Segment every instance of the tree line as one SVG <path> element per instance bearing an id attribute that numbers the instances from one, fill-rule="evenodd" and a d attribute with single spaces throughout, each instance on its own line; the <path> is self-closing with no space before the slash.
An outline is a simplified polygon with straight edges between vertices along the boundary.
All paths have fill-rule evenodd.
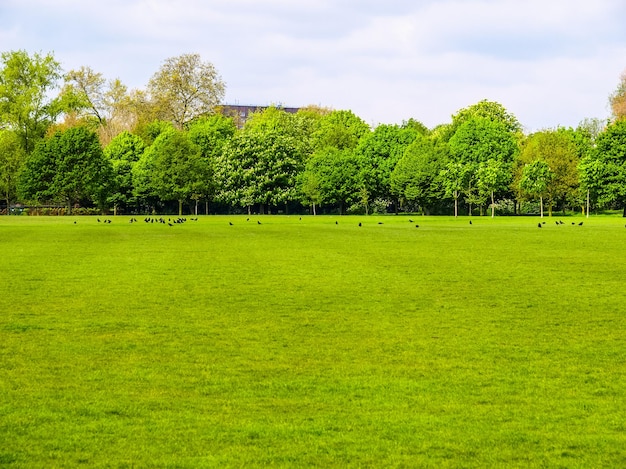
<path id="1" fill-rule="evenodd" d="M 193 213 L 248 212 L 372 213 L 403 210 L 428 214 L 514 214 L 564 210 L 626 209 L 626 74 L 610 98 L 614 116 L 609 120 L 587 119 L 576 128 L 559 127 L 526 134 L 518 119 L 497 102 L 484 100 L 458 111 L 448 122 L 429 129 L 413 118 L 400 125 L 383 124 L 372 128 L 351 111 L 308 106 L 293 114 L 272 106 L 252 114 L 242 127 L 220 107 L 226 87 L 214 67 L 193 53 L 167 59 L 151 78 L 145 90 L 129 90 L 117 79 L 108 81 L 86 66 L 63 74 L 54 56 L 15 51 L 2 53 L 0 61 L 0 186 L 7 210 L 17 202 L 28 205 L 65 205 L 69 211 L 78 206 L 121 213 L 189 212 Z"/>

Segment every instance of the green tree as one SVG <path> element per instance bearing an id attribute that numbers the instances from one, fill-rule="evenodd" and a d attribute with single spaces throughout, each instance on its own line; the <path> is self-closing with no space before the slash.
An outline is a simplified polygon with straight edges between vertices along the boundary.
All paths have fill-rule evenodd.
<path id="1" fill-rule="evenodd" d="M 597 138 L 595 150 L 588 158 L 584 159 L 583 167 L 585 174 L 586 183 L 597 195 L 599 204 L 603 206 L 615 206 L 623 209 L 623 215 L 626 216 L 626 120 L 620 120 L 609 125 L 603 133 Z"/>
<path id="2" fill-rule="evenodd" d="M 552 175 L 545 193 L 545 197 L 550 215 L 552 214 L 552 208 L 557 204 L 561 204 L 564 211 L 568 202 L 576 201 L 578 204 L 579 194 L 579 178 L 578 165 L 580 160 L 582 149 L 577 143 L 573 131 L 565 129 L 539 131 L 528 136 L 522 147 L 519 159 L 517 172 L 514 181 L 518 184 L 521 177 L 521 172 L 526 164 L 539 160 L 547 162 Z"/>
<path id="3" fill-rule="evenodd" d="M 184 54 L 177 57 L 168 58 L 150 80 L 148 84 L 148 91 L 159 115 L 165 120 L 171 121 L 179 129 L 196 118 L 213 112 L 216 106 L 221 103 L 225 90 L 225 85 L 213 64 L 209 62 L 202 62 L 200 54 Z"/>
<path id="4" fill-rule="evenodd" d="M 49 200 L 57 201 L 61 200 L 66 201 L 70 214 L 73 203 L 85 200 L 95 201 L 102 209 L 113 185 L 113 175 L 111 163 L 105 156 L 95 133 L 83 127 L 74 127 L 62 132 L 57 132 L 51 137 L 40 142 L 34 151 L 26 160 L 24 169 L 21 173 L 20 187 L 24 198 L 40 201 Z"/>
<path id="5" fill-rule="evenodd" d="M 114 213 L 117 213 L 117 207 L 127 207 L 136 203 L 136 199 L 134 195 L 134 187 L 132 178 L 133 168 L 144 152 L 145 148 L 143 140 L 139 137 L 126 131 L 119 134 L 105 147 L 104 152 L 105 156 L 111 161 L 114 178 L 114 191 L 107 201 L 114 205 Z"/>
<path id="6" fill-rule="evenodd" d="M 380 199 L 388 201 L 394 200 L 397 193 L 392 190 L 392 172 L 407 148 L 419 136 L 427 133 L 427 129 L 421 124 L 412 121 L 402 126 L 394 125 L 379 125 L 374 131 L 364 134 L 360 140 L 355 150 L 355 154 L 362 159 L 361 168 L 361 177 L 364 182 L 363 192 L 368 200 Z"/>
<path id="7" fill-rule="evenodd" d="M 507 123 L 500 120 L 477 116 L 469 116 L 457 129 L 450 139 L 449 144 L 451 159 L 465 166 L 464 171 L 465 176 L 463 190 L 470 208 L 470 214 L 472 204 L 478 204 L 482 208 L 491 194 L 493 203 L 495 205 L 494 192 L 507 188 L 506 179 L 513 161 L 519 150 L 518 137 Z"/>
<path id="8" fill-rule="evenodd" d="M 304 180 L 314 181 L 314 191 L 320 191 L 316 195 L 320 204 L 337 206 L 340 214 L 345 213 L 346 208 L 362 201 L 362 190 L 364 186 L 361 176 L 361 167 L 362 159 L 349 149 L 340 150 L 328 147 L 316 152 L 307 162 L 304 176 Z"/>
<path id="9" fill-rule="evenodd" d="M 36 53 L 31 56 L 24 50 L 15 51 L 2 53 L 0 57 L 0 120 L 18 135 L 23 149 L 28 153 L 33 150 L 37 141 L 43 138 L 48 128 L 56 119 L 62 110 L 60 98 L 52 96 L 60 76 L 60 65 L 51 54 L 44 56 Z"/>
<path id="10" fill-rule="evenodd" d="M 259 204 L 262 213 L 271 207 L 297 200 L 296 179 L 304 163 L 299 158 L 297 147 L 293 139 L 274 131 L 261 132 L 253 131 L 244 131 L 237 134 L 228 142 L 218 162 L 216 175 L 220 191 L 220 199 L 224 202 L 248 208 L 250 213 L 252 205 Z"/>
<path id="11" fill-rule="evenodd" d="M 547 162 L 540 160 L 536 160 L 530 163 L 529 163 L 524 166 L 519 183 L 520 189 L 524 191 L 532 197 L 539 197 L 540 201 L 540 214 L 543 219 L 544 214 L 543 207 L 543 199 L 547 192 L 554 175 Z"/>
<path id="12" fill-rule="evenodd" d="M 10 208 L 11 200 L 17 195 L 18 173 L 24 161 L 25 154 L 20 144 L 19 137 L 12 131 L 0 129 L 0 189 L 7 205 L 7 215 L 10 215 Z"/>
<path id="13" fill-rule="evenodd" d="M 200 199 L 204 199 L 206 203 L 205 210 L 205 214 L 209 213 L 209 203 L 216 194 L 217 186 L 215 178 L 216 165 L 226 145 L 233 137 L 237 130 L 233 119 L 220 114 L 216 114 L 211 116 L 198 119 L 189 124 L 189 129 L 188 134 L 191 141 L 199 147 L 201 155 L 205 162 L 207 173 L 198 186 L 198 190 L 192 196 L 196 203 L 196 215 L 198 211 L 197 204 Z"/>
<path id="14" fill-rule="evenodd" d="M 334 111 L 322 116 L 319 122 L 319 126 L 313 135 L 315 148 L 318 149 L 332 148 L 340 150 L 356 148 L 361 138 L 370 131 L 369 126 L 360 118 L 350 111 L 346 110 Z"/>
<path id="15" fill-rule="evenodd" d="M 427 213 L 431 204 L 440 199 L 441 193 L 439 182 L 440 174 L 446 162 L 447 156 L 442 146 L 437 146 L 434 140 L 426 136 L 418 136 L 416 140 L 406 148 L 404 153 L 395 166 L 390 176 L 391 190 L 407 202 L 419 204 L 423 213 Z"/>
<path id="16" fill-rule="evenodd" d="M 169 130 L 160 134 L 151 146 L 147 148 L 139 162 L 134 167 L 133 181 L 136 186 L 135 192 L 144 195 L 156 195 L 163 201 L 178 201 L 178 214 L 182 215 L 183 202 L 190 199 L 194 193 L 197 193 L 207 175 L 207 165 L 200 152 L 200 148 L 190 140 L 185 132 L 177 130 Z"/>

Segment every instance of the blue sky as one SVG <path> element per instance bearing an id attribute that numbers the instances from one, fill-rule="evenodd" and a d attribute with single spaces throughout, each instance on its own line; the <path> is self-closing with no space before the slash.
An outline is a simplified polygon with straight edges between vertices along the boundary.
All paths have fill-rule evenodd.
<path id="1" fill-rule="evenodd" d="M 226 102 L 244 104 L 299 106 L 314 104 L 339 109 L 350 109 L 370 124 L 399 123 L 412 117 L 430 127 L 450 121 L 451 114 L 483 99 L 498 101 L 517 116 L 528 132 L 560 125 L 575 126 L 583 119 L 609 117 L 608 98 L 626 67 L 626 2 L 622 0 L 178 0 L 0 0 L 0 51 L 23 49 L 31 52 L 52 52 L 67 72 L 85 65 L 111 79 L 118 78 L 130 88 L 143 88 L 165 59 L 185 53 L 199 53 L 204 61 L 213 62 L 226 84 Z"/>

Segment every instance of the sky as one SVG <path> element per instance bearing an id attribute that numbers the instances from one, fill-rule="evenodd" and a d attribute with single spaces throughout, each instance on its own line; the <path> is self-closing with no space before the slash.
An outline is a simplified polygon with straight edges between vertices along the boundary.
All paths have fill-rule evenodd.
<path id="1" fill-rule="evenodd" d="M 610 118 L 609 95 L 615 90 L 626 67 L 626 0 L 95 0 L 0 0 L 0 52 L 24 50 L 30 53 L 51 53 L 66 71 L 86 66 L 110 79 L 119 78 L 127 87 L 142 89 L 167 58 L 190 53 L 200 54 L 202 61 L 212 63 L 226 85 L 225 104 L 302 106 L 313 104 L 339 110 L 350 110 L 370 125 L 397 124 L 412 118 L 431 128 L 449 122 L 458 111 L 484 99 L 500 103 L 521 122 L 527 132 L 560 126 L 576 126 L 586 118 Z"/>

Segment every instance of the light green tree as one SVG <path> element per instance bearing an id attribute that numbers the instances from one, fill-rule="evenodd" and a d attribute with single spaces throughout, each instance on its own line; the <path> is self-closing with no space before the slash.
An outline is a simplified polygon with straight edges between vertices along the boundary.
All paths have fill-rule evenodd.
<path id="1" fill-rule="evenodd" d="M 48 128 L 62 112 L 62 101 L 55 94 L 57 83 L 61 76 L 61 67 L 51 54 L 43 55 L 36 53 L 31 56 L 23 50 L 8 52 L 3 52 L 0 56 L 0 121 L 19 136 L 22 148 L 28 153 L 32 151 L 39 140 L 43 138 Z"/>
<path id="2" fill-rule="evenodd" d="M 519 188 L 524 191 L 532 197 L 538 197 L 540 200 L 540 215 L 542 219 L 544 215 L 543 204 L 544 195 L 546 195 L 550 184 L 554 177 L 554 174 L 551 170 L 547 162 L 540 160 L 536 160 L 525 165 L 522 171 L 521 177 L 519 181 Z"/>

